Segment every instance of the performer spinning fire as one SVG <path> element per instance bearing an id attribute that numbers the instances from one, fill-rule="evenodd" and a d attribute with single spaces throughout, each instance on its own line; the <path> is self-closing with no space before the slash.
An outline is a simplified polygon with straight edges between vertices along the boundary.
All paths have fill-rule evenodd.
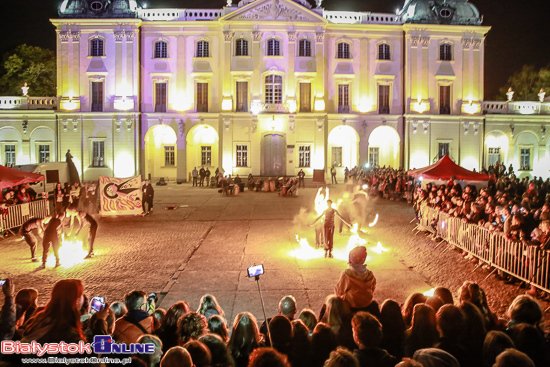
<path id="1" fill-rule="evenodd" d="M 313 225 L 320 219 L 324 216 L 325 218 L 324 226 L 325 248 L 325 256 L 331 258 L 333 257 L 332 253 L 333 247 L 333 240 L 335 225 L 334 218 L 336 214 L 347 226 L 352 227 L 340 214 L 337 210 L 332 207 L 333 202 L 330 199 L 326 202 L 328 207 L 320 216 L 316 218 L 312 225 Z"/>
<path id="2" fill-rule="evenodd" d="M 55 267 L 60 267 L 59 252 L 59 237 L 62 231 L 62 223 L 59 217 L 55 216 L 51 217 L 46 217 L 43 223 L 48 225 L 45 229 L 43 239 L 43 247 L 42 268 L 45 268 L 50 245 L 52 246 L 56 261 Z"/>
<path id="3" fill-rule="evenodd" d="M 84 227 L 88 228 L 88 232 L 86 237 L 86 241 L 88 249 L 88 255 L 84 258 L 89 259 L 94 256 L 94 249 L 93 247 L 98 226 L 98 225 L 94 218 L 85 212 L 81 212 L 77 210 L 76 206 L 72 205 L 65 211 L 65 218 L 69 221 L 68 226 L 69 230 L 66 236 L 76 238 Z M 78 228 L 75 233 L 75 218 L 77 218 L 79 223 Z"/>

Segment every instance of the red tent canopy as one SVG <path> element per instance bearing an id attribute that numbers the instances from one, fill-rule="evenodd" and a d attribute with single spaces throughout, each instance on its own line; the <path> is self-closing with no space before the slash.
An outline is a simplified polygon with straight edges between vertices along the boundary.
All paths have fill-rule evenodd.
<path id="1" fill-rule="evenodd" d="M 490 176 L 470 171 L 454 163 L 447 154 L 439 160 L 439 161 L 432 165 L 419 169 L 409 170 L 408 174 L 417 178 L 421 177 L 425 179 L 432 179 L 449 180 L 453 175 L 457 180 L 476 181 L 487 181 Z"/>
<path id="2" fill-rule="evenodd" d="M 31 183 L 45 180 L 45 176 L 43 175 L 22 171 L 15 169 L 10 168 L 0 165 L 0 189 L 19 185 L 27 183 Z"/>

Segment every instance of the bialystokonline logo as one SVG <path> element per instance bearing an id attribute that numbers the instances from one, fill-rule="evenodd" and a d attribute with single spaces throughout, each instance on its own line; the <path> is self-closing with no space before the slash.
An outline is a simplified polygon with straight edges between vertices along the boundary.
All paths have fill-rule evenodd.
<path id="1" fill-rule="evenodd" d="M 153 343 L 140 344 L 136 343 L 132 344 L 119 343 L 115 343 L 111 336 L 107 335 L 94 336 L 94 343 L 86 343 L 82 341 L 75 343 L 67 343 L 63 342 L 55 343 L 46 343 L 42 344 L 35 341 L 28 343 L 24 343 L 17 341 L 1 341 L 1 354 L 17 354 L 28 355 L 32 354 L 40 357 L 46 354 L 68 354 L 66 355 L 78 354 L 153 354 L 155 346 Z"/>

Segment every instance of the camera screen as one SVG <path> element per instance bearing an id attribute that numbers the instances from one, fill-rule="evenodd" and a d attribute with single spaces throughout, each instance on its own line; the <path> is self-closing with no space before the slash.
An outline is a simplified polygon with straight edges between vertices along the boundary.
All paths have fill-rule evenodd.
<path id="1" fill-rule="evenodd" d="M 7 279 L 0 279 L 0 286 L 3 286 L 5 284 L 6 280 Z"/>
<path id="2" fill-rule="evenodd" d="M 264 274 L 264 270 L 263 265 L 257 265 L 250 267 L 246 270 L 248 270 L 248 277 L 253 277 L 258 276 Z"/>
<path id="3" fill-rule="evenodd" d="M 102 297 L 94 297 L 92 301 L 91 308 L 95 310 L 96 311 L 100 311 L 103 306 L 105 305 L 104 298 Z"/>

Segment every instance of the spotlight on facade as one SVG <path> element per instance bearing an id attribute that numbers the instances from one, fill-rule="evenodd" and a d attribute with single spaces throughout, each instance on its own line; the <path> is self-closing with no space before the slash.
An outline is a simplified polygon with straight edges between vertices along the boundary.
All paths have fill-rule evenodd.
<path id="1" fill-rule="evenodd" d="M 368 163 L 365 163 L 365 168 L 368 169 L 370 167 L 370 163 L 366 162 Z"/>

